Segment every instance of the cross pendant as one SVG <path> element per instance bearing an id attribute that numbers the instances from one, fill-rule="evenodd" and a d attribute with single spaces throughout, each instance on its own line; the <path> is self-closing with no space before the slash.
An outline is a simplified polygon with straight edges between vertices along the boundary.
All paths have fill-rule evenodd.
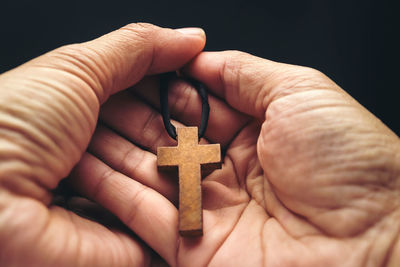
<path id="1" fill-rule="evenodd" d="M 198 236 L 202 235 L 202 203 L 201 180 L 201 171 L 209 171 L 221 167 L 221 159 L 220 144 L 198 145 L 198 131 L 197 127 L 185 127 L 177 129 L 177 135 L 178 145 L 175 147 L 158 147 L 157 152 L 157 159 L 159 169 L 174 167 L 178 167 L 179 179 L 179 232 L 181 236 Z"/>

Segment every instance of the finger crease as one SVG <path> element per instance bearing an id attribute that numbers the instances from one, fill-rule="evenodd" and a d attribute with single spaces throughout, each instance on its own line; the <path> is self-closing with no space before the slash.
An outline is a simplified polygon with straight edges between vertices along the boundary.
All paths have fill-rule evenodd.
<path id="1" fill-rule="evenodd" d="M 105 182 L 113 176 L 116 172 L 116 171 L 110 168 L 110 169 L 106 171 L 100 176 L 99 180 L 100 180 L 95 187 L 92 192 L 92 194 L 91 198 L 94 200 L 98 199 L 103 187 Z"/>
<path id="2" fill-rule="evenodd" d="M 141 189 L 137 191 L 137 192 L 133 197 L 133 199 L 129 202 L 135 204 L 130 207 L 132 207 L 128 214 L 127 215 L 125 221 L 126 225 L 127 225 L 133 228 L 133 225 L 135 225 L 134 220 L 135 222 L 138 208 L 144 200 L 147 192 L 148 192 L 148 188 L 140 184 Z"/>

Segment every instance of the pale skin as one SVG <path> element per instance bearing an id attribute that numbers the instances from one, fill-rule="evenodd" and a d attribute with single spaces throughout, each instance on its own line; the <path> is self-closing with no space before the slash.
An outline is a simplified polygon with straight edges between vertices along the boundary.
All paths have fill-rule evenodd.
<path id="1" fill-rule="evenodd" d="M 169 266 L 399 266 L 400 259 L 400 141 L 395 134 L 326 76 L 313 69 L 277 63 L 239 52 L 201 52 L 206 41 L 202 30 L 190 29 L 185 33 L 146 24 L 133 24 L 90 42 L 66 46 L 48 53 L 0 76 L 0 266 L 145 266 L 154 264 L 154 250 Z M 203 143 L 220 143 L 224 153 L 222 169 L 213 172 L 203 180 L 204 236 L 199 239 L 183 239 L 178 235 L 177 178 L 156 171 L 156 147 L 177 144 L 167 135 L 158 111 L 158 82 L 156 74 L 182 68 L 182 72 L 208 85 L 211 116 Z M 195 90 L 180 80 L 170 85 L 170 109 L 176 126 L 199 125 L 201 102 Z M 70 206 L 80 207 L 81 215 L 53 203 L 52 189 L 66 176 L 70 185 L 82 196 L 70 199 Z M 100 205 L 120 219 L 126 228 L 104 224 L 105 216 L 95 219 L 81 214 Z"/>

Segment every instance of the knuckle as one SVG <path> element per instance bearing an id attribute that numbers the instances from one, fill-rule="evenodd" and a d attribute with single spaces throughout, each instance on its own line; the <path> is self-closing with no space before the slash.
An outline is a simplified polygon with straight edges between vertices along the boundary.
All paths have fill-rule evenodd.
<path id="1" fill-rule="evenodd" d="M 316 69 L 309 67 L 302 67 L 303 69 L 304 75 L 309 77 L 312 78 L 316 78 L 320 79 L 322 78 L 326 78 L 326 75 L 324 74 L 320 71 Z"/>
<path id="2" fill-rule="evenodd" d="M 82 46 L 77 44 L 67 44 L 69 45 L 64 45 L 55 49 L 51 52 L 51 54 L 64 55 L 70 55 L 72 56 L 77 54 L 77 52 L 81 52 L 82 50 Z"/>
<path id="3" fill-rule="evenodd" d="M 45 55 L 41 63 L 47 67 L 47 68 L 56 70 L 62 73 L 63 75 L 68 74 L 69 81 L 71 81 L 70 86 L 71 89 L 76 90 L 80 88 L 79 90 L 85 89 L 92 93 L 97 99 L 101 101 L 109 95 L 108 89 L 112 87 L 112 79 L 110 79 L 110 73 L 108 69 L 104 68 L 104 64 L 107 54 L 105 53 L 100 54 L 97 49 L 85 43 L 82 44 L 71 44 L 60 47 Z"/>
<path id="4" fill-rule="evenodd" d="M 245 52 L 240 51 L 236 50 L 231 50 L 226 52 L 224 67 L 225 71 L 230 71 L 236 74 L 241 74 L 241 72 L 244 66 L 255 63 L 255 57 Z"/>
<path id="5" fill-rule="evenodd" d="M 319 89 L 327 89 L 334 88 L 330 79 L 324 74 L 320 71 L 311 67 L 297 66 L 291 65 L 287 70 L 282 77 L 280 83 L 280 88 L 285 90 L 281 90 L 280 96 L 300 91 L 305 91 Z"/>
<path id="6" fill-rule="evenodd" d="M 245 52 L 234 50 L 224 52 L 226 53 L 225 57 L 224 62 L 220 71 L 221 81 L 223 81 L 226 88 L 240 88 L 244 78 L 250 75 L 248 72 L 253 69 L 246 66 L 252 65 L 255 61 L 253 56 Z"/>
<path id="7" fill-rule="evenodd" d="M 51 59 L 57 59 L 55 60 L 48 60 L 47 62 L 50 64 L 54 64 L 58 67 L 60 67 L 59 64 L 63 65 L 68 62 L 72 63 L 76 63 L 68 65 L 70 68 L 79 66 L 78 62 L 85 65 L 86 61 L 92 53 L 85 44 L 69 44 L 60 47 L 47 54 Z M 83 69 L 82 66 L 81 66 L 80 70 Z"/>
<path id="8" fill-rule="evenodd" d="M 150 23 L 140 22 L 136 23 L 132 23 L 131 25 L 134 27 L 136 27 L 144 29 L 152 29 L 156 28 L 156 26 Z"/>
<path id="9" fill-rule="evenodd" d="M 138 23 L 131 23 L 126 26 L 127 27 L 133 28 L 146 29 L 154 29 L 156 26 L 150 23 L 140 22 L 136 22 Z"/>
<path id="10" fill-rule="evenodd" d="M 248 59 L 251 55 L 245 52 L 237 50 L 228 50 L 224 52 L 222 52 L 226 54 L 227 59 L 230 59 L 237 62 L 240 61 Z"/>
<path id="11" fill-rule="evenodd" d="M 102 73 L 102 61 L 105 55 L 100 55 L 98 50 L 84 43 L 82 44 L 72 44 L 63 46 L 56 49 L 49 53 L 50 60 L 46 61 L 50 64 L 53 64 L 55 68 L 59 68 L 65 70 L 63 71 L 70 72 L 74 76 L 83 80 L 92 86 L 99 86 L 96 83 L 97 77 L 101 77 L 105 76 L 105 73 Z"/>
<path id="12" fill-rule="evenodd" d="M 136 36 L 141 37 L 144 39 L 148 39 L 152 32 L 156 30 L 158 27 L 152 24 L 148 23 L 143 23 L 139 22 L 141 23 L 132 23 L 125 26 L 121 28 L 121 31 L 126 31 L 130 33 L 132 33 L 133 32 Z"/>

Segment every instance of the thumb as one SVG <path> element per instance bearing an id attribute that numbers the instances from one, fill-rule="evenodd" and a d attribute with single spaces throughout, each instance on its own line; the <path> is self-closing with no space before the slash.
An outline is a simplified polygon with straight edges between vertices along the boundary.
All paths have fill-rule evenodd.
<path id="1" fill-rule="evenodd" d="M 1 157 L 0 184 L 19 193 L 28 194 L 37 198 L 43 198 L 43 192 L 55 187 L 61 178 L 65 177 L 80 158 L 81 154 L 86 147 L 94 130 L 100 105 L 112 94 L 132 85 L 141 79 L 144 75 L 170 71 L 180 68 L 203 49 L 205 42 L 205 34 L 201 29 L 191 28 L 176 30 L 166 29 L 148 24 L 130 24 L 120 29 L 89 42 L 64 46 L 37 58 L 15 69 L 0 75 L 0 154 L 8 157 Z"/>
<path id="2" fill-rule="evenodd" d="M 336 89 L 337 85 L 319 71 L 311 68 L 292 65 L 276 62 L 238 51 L 226 51 L 222 52 L 203 52 L 187 65 L 184 70 L 189 75 L 205 83 L 212 92 L 225 100 L 234 108 L 242 112 L 263 120 L 268 107 L 272 102 L 284 96 L 298 92 L 324 84 L 332 89 Z"/>

